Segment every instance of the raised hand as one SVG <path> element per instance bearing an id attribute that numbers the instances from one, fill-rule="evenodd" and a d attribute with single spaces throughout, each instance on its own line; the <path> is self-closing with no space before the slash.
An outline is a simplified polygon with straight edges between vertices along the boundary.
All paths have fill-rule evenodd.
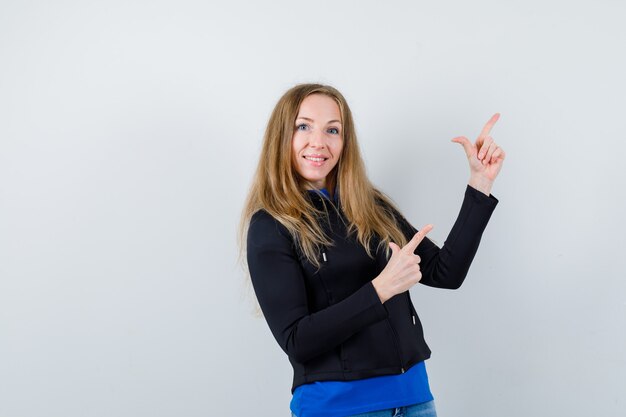
<path id="1" fill-rule="evenodd" d="M 463 136 L 455 137 L 451 141 L 459 143 L 464 147 L 470 166 L 470 176 L 478 182 L 485 183 L 493 183 L 501 168 L 505 157 L 505 153 L 503 149 L 498 146 L 490 135 L 490 131 L 501 115 L 496 112 L 490 119 L 483 128 L 475 143 L 471 143 L 469 139 Z"/>
<path id="2" fill-rule="evenodd" d="M 418 231 L 406 245 L 402 248 L 393 242 L 388 243 L 393 253 L 385 268 L 372 282 L 382 302 L 383 303 L 395 295 L 402 293 L 420 281 L 422 276 L 419 265 L 420 257 L 414 253 L 417 247 L 429 231 L 433 228 L 433 224 L 428 224 L 422 230 Z"/>

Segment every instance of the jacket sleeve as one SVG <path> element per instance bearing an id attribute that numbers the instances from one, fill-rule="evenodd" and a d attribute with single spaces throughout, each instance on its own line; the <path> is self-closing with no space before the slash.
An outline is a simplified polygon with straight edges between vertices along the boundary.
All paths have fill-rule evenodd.
<path id="1" fill-rule="evenodd" d="M 420 283 L 428 286 L 449 289 L 458 289 L 463 283 L 478 248 L 484 230 L 499 200 L 492 195 L 488 196 L 467 184 L 464 197 L 459 214 L 442 248 L 440 248 L 427 237 L 421 241 L 414 253 L 421 257 L 420 266 L 422 276 Z M 417 231 L 400 213 L 398 219 L 407 239 L 411 239 Z"/>
<path id="2" fill-rule="evenodd" d="M 311 313 L 308 308 L 304 274 L 288 230 L 265 211 L 259 210 L 252 216 L 247 237 L 247 260 L 254 291 L 272 334 L 284 352 L 298 362 L 303 363 L 325 352 L 333 349 L 361 329 L 388 317 L 388 312 L 370 281 L 345 299 L 322 310 Z"/>

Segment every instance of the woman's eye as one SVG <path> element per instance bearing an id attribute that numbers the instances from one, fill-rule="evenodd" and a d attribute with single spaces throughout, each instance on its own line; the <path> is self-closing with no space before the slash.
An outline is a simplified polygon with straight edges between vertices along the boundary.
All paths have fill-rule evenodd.
<path id="1" fill-rule="evenodd" d="M 338 134 L 340 133 L 338 128 L 333 128 L 335 127 L 331 128 L 328 130 L 333 132 L 330 132 L 334 134 Z M 308 124 L 300 124 L 296 126 L 297 130 L 305 130 L 300 128 L 304 127 L 308 127 Z"/>

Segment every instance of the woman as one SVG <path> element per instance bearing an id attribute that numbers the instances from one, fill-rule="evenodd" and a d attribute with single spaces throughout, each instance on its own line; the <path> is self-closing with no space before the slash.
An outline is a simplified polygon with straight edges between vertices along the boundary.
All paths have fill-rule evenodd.
<path id="1" fill-rule="evenodd" d="M 499 117 L 496 113 L 485 126 L 475 145 L 463 136 L 452 139 L 464 147 L 470 164 L 470 174 L 459 216 L 441 249 L 425 236 L 433 227 L 429 224 L 418 232 L 402 215 L 391 199 L 368 180 L 357 142 L 351 111 L 341 93 L 329 85 L 302 84 L 289 89 L 278 101 L 268 123 L 257 169 L 242 216 L 239 239 L 259 306 L 274 337 L 288 357 L 294 371 L 290 409 L 293 416 L 437 416 L 424 362 L 432 353 L 424 340 L 421 322 L 411 301 L 409 288 L 419 282 L 430 287 L 457 289 L 462 284 L 476 252 L 483 232 L 498 200 L 489 193 L 506 155 L 488 134 Z"/>

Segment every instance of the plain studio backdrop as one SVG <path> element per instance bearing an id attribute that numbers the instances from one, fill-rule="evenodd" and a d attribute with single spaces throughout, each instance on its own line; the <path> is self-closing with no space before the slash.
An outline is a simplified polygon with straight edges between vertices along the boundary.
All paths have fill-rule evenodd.
<path id="1" fill-rule="evenodd" d="M 288 416 L 292 370 L 264 320 L 252 316 L 254 301 L 237 261 L 236 226 L 258 160 L 265 126 L 278 97 L 298 82 L 323 82 L 337 87 L 350 103 L 370 180 L 393 198 L 415 228 L 434 223 L 430 236 L 442 244 L 456 219 L 470 173 L 464 152 L 451 138 L 464 134 L 473 141 L 494 112 L 502 113 L 491 134 L 508 155 L 491 193 L 499 199 L 465 283 L 457 292 L 416 285 L 410 290 L 433 354 L 426 364 L 440 416 L 624 416 L 626 391 L 625 156 L 626 62 L 624 51 L 626 6 L 620 1 L 344 1 L 297 2 L 293 1 L 5 1 L 0 2 L 0 417 Z"/>

